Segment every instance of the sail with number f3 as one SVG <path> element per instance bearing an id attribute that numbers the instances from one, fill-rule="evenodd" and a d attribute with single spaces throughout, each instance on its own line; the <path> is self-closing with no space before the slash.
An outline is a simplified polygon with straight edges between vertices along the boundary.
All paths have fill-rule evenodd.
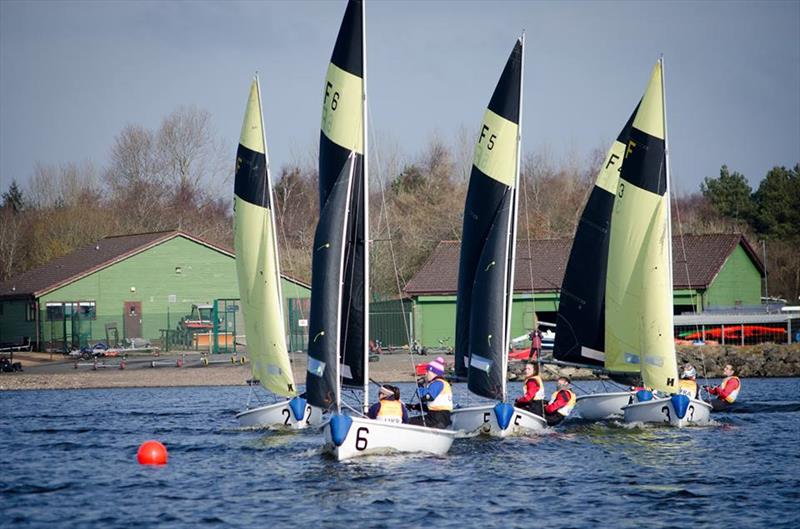
<path id="1" fill-rule="evenodd" d="M 259 81 L 255 78 L 251 86 L 237 154 L 234 190 L 234 243 L 236 254 L 236 267 L 247 340 L 247 347 L 251 360 L 252 372 L 264 388 L 278 395 L 290 396 L 296 393 L 286 342 L 282 301 L 272 192 L 263 124 Z"/>
<path id="2" fill-rule="evenodd" d="M 365 366 L 366 298 L 367 278 L 365 249 L 366 191 L 364 172 L 364 103 L 363 6 L 361 1 L 351 0 L 347 6 L 333 52 L 324 87 L 319 159 L 320 220 L 316 232 L 313 252 L 309 356 L 307 380 L 308 397 L 310 404 L 330 409 L 337 406 L 339 377 L 344 385 L 363 387 L 366 380 Z"/>
<path id="3" fill-rule="evenodd" d="M 644 385 L 670 394 L 677 391 L 678 382 L 673 333 L 671 250 L 671 239 L 662 63 L 658 60 L 632 125 L 626 148 L 611 220 L 608 270 L 606 284 L 606 351 L 620 361 L 611 363 L 606 359 L 606 368 L 612 371 L 628 371 L 634 366 L 641 371 Z"/>
<path id="4" fill-rule="evenodd" d="M 506 372 L 511 301 L 513 290 L 513 265 L 515 241 L 517 200 L 516 195 L 519 173 L 519 147 L 523 41 L 519 39 L 511 52 L 486 111 L 476 145 L 465 206 L 458 282 L 456 320 L 456 374 L 467 374 L 469 391 L 492 399 L 505 399 Z"/>
<path id="5" fill-rule="evenodd" d="M 578 223 L 560 292 L 553 355 L 557 360 L 581 364 L 601 366 L 607 361 L 605 342 L 605 294 L 612 212 L 625 150 L 633 121 L 638 109 L 638 105 L 609 150 Z M 623 366 L 627 371 L 639 373 L 638 366 Z"/>

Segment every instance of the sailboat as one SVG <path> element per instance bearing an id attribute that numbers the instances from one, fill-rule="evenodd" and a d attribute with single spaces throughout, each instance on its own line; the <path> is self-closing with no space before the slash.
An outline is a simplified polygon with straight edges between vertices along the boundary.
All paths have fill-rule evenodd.
<path id="1" fill-rule="evenodd" d="M 557 364 L 587 367 L 597 370 L 603 369 L 614 378 L 640 374 L 638 365 L 628 365 L 620 361 L 621 350 L 607 350 L 605 338 L 606 275 L 607 277 L 612 212 L 619 182 L 619 176 L 631 127 L 638 109 L 638 105 L 609 150 L 579 220 L 560 291 L 553 355 Z M 598 420 L 622 415 L 622 407 L 630 403 L 634 394 L 631 390 L 578 395 L 575 410 L 583 419 Z M 609 373 L 609 367 L 618 370 Z"/>
<path id="2" fill-rule="evenodd" d="M 284 398 L 275 403 L 246 410 L 236 415 L 239 425 L 247 427 L 275 427 L 299 429 L 322 422 L 322 409 L 313 407 L 297 394 L 286 341 L 274 213 L 274 204 L 263 123 L 259 78 L 255 77 L 251 85 L 237 155 L 234 191 L 234 241 L 238 282 L 253 376 L 267 391 Z"/>
<path id="3" fill-rule="evenodd" d="M 524 34 L 516 43 L 507 61 L 484 116 L 475 151 L 465 206 L 458 283 L 456 317 L 456 376 L 467 377 L 469 390 L 476 395 L 499 402 L 453 409 L 451 428 L 466 436 L 481 434 L 502 437 L 540 431 L 546 428 L 546 420 L 530 411 L 517 408 L 507 402 L 507 370 L 514 277 L 519 180 L 524 40 Z"/>
<path id="4" fill-rule="evenodd" d="M 671 396 L 632 403 L 623 407 L 624 422 L 647 422 L 666 423 L 680 427 L 690 424 L 703 424 L 709 421 L 711 405 L 678 392 L 678 373 L 674 340 L 672 266 L 672 245 L 670 211 L 669 172 L 663 64 L 661 57 L 656 64 L 630 130 L 612 213 L 606 291 L 606 351 L 619 351 L 620 369 L 626 371 L 638 366 L 644 386 Z"/>
<path id="5" fill-rule="evenodd" d="M 307 379 L 307 395 L 310 405 L 334 412 L 323 427 L 325 440 L 323 450 L 340 461 L 377 452 L 423 452 L 442 455 L 448 451 L 455 437 L 455 432 L 405 424 L 372 420 L 363 415 L 368 408 L 369 356 L 369 259 L 367 122 L 366 89 L 366 63 L 364 6 L 360 0 L 349 0 L 332 55 L 324 87 L 319 162 L 320 216 L 315 235 L 312 259 L 312 287 Z M 343 385 L 360 392 L 359 406 L 348 409 L 342 398 Z"/>

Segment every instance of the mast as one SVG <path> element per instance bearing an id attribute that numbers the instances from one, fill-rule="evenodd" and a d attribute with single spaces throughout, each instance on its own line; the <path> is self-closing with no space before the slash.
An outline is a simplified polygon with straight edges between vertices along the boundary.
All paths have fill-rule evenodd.
<path id="1" fill-rule="evenodd" d="M 502 343 L 504 348 L 501 356 L 502 388 L 502 401 L 505 402 L 507 397 L 507 376 L 508 356 L 507 352 L 510 345 L 511 319 L 514 293 L 515 265 L 517 240 L 519 192 L 521 153 L 522 120 L 523 106 L 524 67 L 525 47 L 525 34 L 524 29 L 521 38 L 521 67 L 519 90 L 519 105 L 515 179 L 513 189 L 512 210 L 509 220 L 510 225 L 509 234 L 509 255 L 510 263 L 507 268 L 508 274 L 506 281 L 507 286 L 506 317 L 504 334 Z"/>
<path id="2" fill-rule="evenodd" d="M 667 123 L 667 119 L 664 62 L 663 53 L 659 58 L 659 62 L 661 66 L 661 84 L 663 105 L 662 106 L 663 112 L 665 155 L 666 188 L 667 204 L 667 212 L 666 216 L 667 230 L 668 256 L 668 281 L 670 297 L 670 302 L 674 304 L 673 267 L 673 251 L 671 221 L 671 196 L 670 192 L 671 184 L 671 176 L 669 160 L 669 149 Z M 674 336 L 674 318 L 670 316 L 671 324 L 671 331 Z"/>
<path id="3" fill-rule="evenodd" d="M 272 226 L 273 238 L 273 250 L 276 257 L 275 262 L 275 271 L 279 305 L 279 315 L 284 334 L 286 336 L 286 322 L 284 314 L 284 299 L 282 293 L 280 266 L 277 238 L 277 225 L 275 217 L 275 202 L 271 177 L 270 164 L 264 124 L 262 98 L 260 84 L 260 79 L 257 72 L 255 78 L 257 90 L 258 103 L 260 111 L 261 125 L 262 135 L 264 146 L 266 165 L 266 172 L 267 188 L 265 192 L 272 207 L 270 207 L 270 221 Z M 291 356 L 289 359 L 291 365 Z"/>
<path id="4" fill-rule="evenodd" d="M 368 168 L 369 162 L 367 125 L 368 127 L 367 86 L 366 22 L 365 11 L 366 7 L 366 1 L 361 9 L 362 21 L 362 62 L 363 66 L 362 87 L 362 114 L 363 176 L 363 207 L 364 229 L 364 335 L 364 357 L 363 404 L 363 412 L 366 413 L 368 409 L 369 372 L 370 312 L 369 302 L 370 298 L 370 283 L 369 279 L 370 265 L 369 207 L 369 173 Z"/>

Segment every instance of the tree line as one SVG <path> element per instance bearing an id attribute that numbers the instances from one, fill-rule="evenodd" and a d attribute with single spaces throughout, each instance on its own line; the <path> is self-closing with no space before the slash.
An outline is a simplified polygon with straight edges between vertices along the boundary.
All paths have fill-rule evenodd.
<path id="1" fill-rule="evenodd" d="M 209 112 L 186 106 L 168 115 L 155 130 L 128 124 L 115 138 L 105 167 L 98 168 L 89 162 L 72 162 L 57 166 L 37 165 L 25 190 L 14 181 L 3 194 L 0 206 L 0 280 L 5 280 L 106 236 L 178 229 L 230 248 L 233 240 L 232 197 L 235 146 L 225 145 L 214 133 Z M 463 130 L 451 143 L 434 136 L 420 153 L 404 156 L 395 145 L 379 137 L 372 142 L 370 166 L 371 285 L 375 298 L 395 298 L 422 265 L 440 240 L 460 240 L 463 208 L 471 165 L 474 138 Z M 795 302 L 800 294 L 800 163 L 793 168 L 776 167 L 768 171 L 754 192 L 744 176 L 723 166 L 718 177 L 706 177 L 697 192 L 673 198 L 673 233 L 745 233 L 754 245 L 766 250 L 769 294 Z M 526 155 L 521 166 L 518 238 L 571 238 L 604 156 L 604 147 L 584 157 L 575 155 L 558 160 L 546 150 Z M 311 250 L 319 210 L 316 157 L 312 155 L 286 164 L 273 174 L 279 245 L 283 272 L 310 282 Z"/>

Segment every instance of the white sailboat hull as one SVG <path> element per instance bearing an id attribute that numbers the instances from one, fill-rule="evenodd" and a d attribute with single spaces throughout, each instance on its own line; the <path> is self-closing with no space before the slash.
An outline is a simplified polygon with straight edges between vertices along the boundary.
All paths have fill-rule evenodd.
<path id="1" fill-rule="evenodd" d="M 622 408 L 632 402 L 633 392 L 612 392 L 610 393 L 600 393 L 578 396 L 576 400 L 576 404 L 575 411 L 584 419 L 593 421 L 607 419 L 616 416 L 622 416 L 623 412 Z"/>
<path id="2" fill-rule="evenodd" d="M 299 420 L 292 407 L 290 398 L 284 401 L 251 409 L 239 413 L 235 416 L 241 427 L 260 428 L 289 429 L 296 430 L 320 426 L 323 421 L 323 415 L 322 410 L 307 403 L 301 409 L 303 413 Z"/>
<path id="3" fill-rule="evenodd" d="M 546 420 L 526 410 L 509 406 L 511 415 L 504 428 L 501 424 L 502 420 L 495 411 L 497 404 L 488 404 L 479 406 L 454 409 L 451 415 L 452 424 L 450 428 L 458 433 L 458 437 L 472 437 L 480 435 L 505 438 L 504 437 L 534 434 L 544 431 L 547 427 Z"/>
<path id="4" fill-rule="evenodd" d="M 340 416 L 333 416 L 323 427 L 325 439 L 323 451 L 330 454 L 340 461 L 375 454 L 397 453 L 424 453 L 441 456 L 448 452 L 456 436 L 457 432 L 406 424 L 385 422 L 361 417 Z M 351 420 L 348 428 L 338 428 L 332 423 L 343 418 Z"/>
<path id="5" fill-rule="evenodd" d="M 712 407 L 709 403 L 686 397 L 687 402 L 681 415 L 680 409 L 676 409 L 674 397 L 634 403 L 623 407 L 625 423 L 649 423 L 668 424 L 679 428 L 691 425 L 703 425 L 708 424 Z"/>

